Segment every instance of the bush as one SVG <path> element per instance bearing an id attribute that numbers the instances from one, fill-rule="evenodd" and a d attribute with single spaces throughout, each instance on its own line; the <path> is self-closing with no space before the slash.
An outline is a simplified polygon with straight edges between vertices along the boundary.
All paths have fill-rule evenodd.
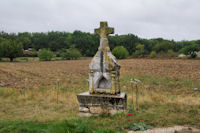
<path id="1" fill-rule="evenodd" d="M 166 52 L 170 49 L 173 49 L 173 43 L 169 41 L 161 41 L 163 42 L 159 42 L 152 48 L 158 53 L 162 53 L 160 52 L 166 53 L 168 53 Z"/>
<path id="2" fill-rule="evenodd" d="M 118 46 L 116 47 L 112 50 L 112 54 L 117 58 L 119 59 L 123 59 L 127 57 L 129 54 L 128 50 L 122 46 Z"/>
<path id="3" fill-rule="evenodd" d="M 198 50 L 199 52 L 200 50 L 200 49 L 198 45 L 197 44 L 194 44 L 186 46 L 179 50 L 179 53 L 182 53 L 186 55 L 190 55 L 191 58 L 196 58 Z"/>
<path id="4" fill-rule="evenodd" d="M 75 48 L 69 48 L 71 49 L 67 49 L 65 53 L 62 54 L 62 58 L 65 59 L 69 60 L 78 59 L 82 56 L 79 50 Z"/>
<path id="5" fill-rule="evenodd" d="M 181 48 L 178 52 L 180 54 L 184 54 L 185 48 Z"/>
<path id="6" fill-rule="evenodd" d="M 134 54 L 136 56 L 140 56 L 144 54 L 145 53 L 144 46 L 145 45 L 139 44 L 136 46 L 136 50 L 137 49 Z"/>
<path id="7" fill-rule="evenodd" d="M 38 56 L 40 60 L 45 61 L 49 61 L 54 57 L 55 57 L 54 53 L 48 49 L 43 49 L 39 52 Z"/>
<path id="8" fill-rule="evenodd" d="M 156 56 L 156 52 L 154 51 L 153 50 L 150 54 L 150 55 L 152 58 Z"/>
<path id="9" fill-rule="evenodd" d="M 169 49 L 167 53 L 171 55 L 175 54 L 175 52 L 171 49 Z"/>
<path id="10" fill-rule="evenodd" d="M 191 45 L 187 46 L 186 46 L 184 50 L 184 54 L 192 56 L 190 57 L 192 58 L 196 58 L 197 54 L 197 53 L 200 49 L 198 45 L 194 44 Z"/>
<path id="11" fill-rule="evenodd" d="M 178 54 L 171 49 L 169 49 L 167 53 L 168 56 L 171 57 L 176 57 L 177 55 Z"/>

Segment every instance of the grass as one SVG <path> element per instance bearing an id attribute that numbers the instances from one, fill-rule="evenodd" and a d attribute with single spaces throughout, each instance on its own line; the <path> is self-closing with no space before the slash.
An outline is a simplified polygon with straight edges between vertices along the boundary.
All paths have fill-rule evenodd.
<path id="1" fill-rule="evenodd" d="M 152 60 L 121 60 L 122 67 L 120 83 L 122 91 L 126 92 L 128 96 L 128 100 L 129 112 L 133 113 L 132 117 L 127 115 L 128 112 L 123 113 L 112 116 L 103 116 L 87 118 L 82 118 L 78 117 L 78 103 L 75 95 L 88 90 L 87 76 L 88 72 L 88 65 L 90 60 L 67 61 L 51 62 L 47 62 L 11 63 L 0 63 L 0 91 L 0 132 L 56 132 L 67 132 L 123 132 L 127 130 L 135 123 L 143 123 L 155 127 L 159 127 L 177 125 L 190 125 L 200 127 L 200 91 L 195 91 L 194 88 L 200 88 L 200 74 L 198 75 L 200 63 L 196 60 L 190 61 L 177 61 L 174 65 L 174 60 Z M 142 81 L 142 84 L 139 85 L 139 111 L 134 111 L 132 105 L 130 79 L 134 77 Z M 181 65 L 183 65 L 181 69 L 176 68 L 176 65 Z M 190 70 L 190 72 L 184 73 L 185 70 Z M 160 69 L 156 72 L 154 69 L 158 69 L 160 65 Z M 138 67 L 138 71 L 134 71 L 136 67 Z M 135 66 L 141 63 L 140 67 Z"/>
<path id="2" fill-rule="evenodd" d="M 119 133 L 119 131 L 108 129 L 96 128 L 94 122 L 93 118 L 85 118 L 87 119 L 80 118 L 76 118 L 74 119 L 60 122 L 56 123 L 43 123 L 37 122 L 39 123 L 31 122 L 13 121 L 14 122 L 6 121 L 0 121 L 0 132 L 3 133 L 15 132 L 16 133 L 28 132 L 33 133 Z"/>

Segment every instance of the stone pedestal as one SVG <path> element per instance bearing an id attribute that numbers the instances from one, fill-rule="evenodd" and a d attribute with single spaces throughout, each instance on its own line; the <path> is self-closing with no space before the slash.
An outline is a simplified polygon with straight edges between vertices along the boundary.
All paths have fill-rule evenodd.
<path id="1" fill-rule="evenodd" d="M 113 115 L 114 114 L 125 111 L 127 107 L 127 98 L 126 93 L 122 92 L 116 95 L 102 94 L 91 94 L 88 92 L 84 92 L 77 95 L 77 98 L 79 102 L 79 115 L 82 116 L 86 116 L 86 117 L 99 115 L 105 113 Z"/>

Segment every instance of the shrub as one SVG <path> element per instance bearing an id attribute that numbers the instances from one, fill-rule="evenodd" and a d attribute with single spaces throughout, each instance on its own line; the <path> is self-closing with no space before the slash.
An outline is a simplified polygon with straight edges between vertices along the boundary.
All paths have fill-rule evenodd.
<path id="1" fill-rule="evenodd" d="M 135 51 L 134 55 L 137 56 L 143 55 L 145 53 L 144 46 L 145 45 L 140 44 L 139 43 L 136 47 L 137 50 Z"/>
<path id="2" fill-rule="evenodd" d="M 160 52 L 166 53 L 168 50 L 173 48 L 173 43 L 169 41 L 161 41 L 163 42 L 159 42 L 152 48 L 158 53 L 162 53 Z"/>
<path id="3" fill-rule="evenodd" d="M 197 54 L 197 53 L 200 49 L 198 45 L 194 44 L 186 46 L 179 50 L 179 53 L 182 53 L 186 55 L 190 55 L 192 59 L 193 58 L 196 58 Z"/>
<path id="4" fill-rule="evenodd" d="M 75 48 L 71 48 L 67 49 L 65 53 L 62 54 L 62 58 L 65 59 L 70 60 L 74 59 L 78 59 L 82 56 L 79 50 Z"/>
<path id="5" fill-rule="evenodd" d="M 153 50 L 150 54 L 150 55 L 152 58 L 156 56 L 156 52 L 154 51 Z"/>
<path id="6" fill-rule="evenodd" d="M 168 57 L 176 57 L 177 55 L 178 54 L 171 49 L 169 49 L 167 53 Z"/>
<path id="7" fill-rule="evenodd" d="M 39 52 L 38 56 L 40 60 L 45 61 L 49 61 L 54 57 L 55 57 L 54 53 L 48 49 L 43 49 Z"/>
<path id="8" fill-rule="evenodd" d="M 116 58 L 121 59 L 126 58 L 129 54 L 128 50 L 122 46 L 119 46 L 115 47 L 112 51 L 112 53 Z"/>
<path id="9" fill-rule="evenodd" d="M 175 52 L 171 49 L 169 49 L 167 53 L 171 55 L 175 54 Z"/>
<path id="10" fill-rule="evenodd" d="M 184 54 L 185 48 L 181 48 L 178 52 L 180 54 Z"/>

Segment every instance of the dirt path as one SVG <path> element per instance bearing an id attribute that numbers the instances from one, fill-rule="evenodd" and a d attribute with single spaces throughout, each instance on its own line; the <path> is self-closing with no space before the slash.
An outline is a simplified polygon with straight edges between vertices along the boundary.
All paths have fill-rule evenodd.
<path id="1" fill-rule="evenodd" d="M 172 126 L 174 127 L 159 128 L 150 129 L 145 131 L 128 131 L 128 133 L 200 133 L 200 129 L 195 128 L 191 127 L 181 126 Z"/>

